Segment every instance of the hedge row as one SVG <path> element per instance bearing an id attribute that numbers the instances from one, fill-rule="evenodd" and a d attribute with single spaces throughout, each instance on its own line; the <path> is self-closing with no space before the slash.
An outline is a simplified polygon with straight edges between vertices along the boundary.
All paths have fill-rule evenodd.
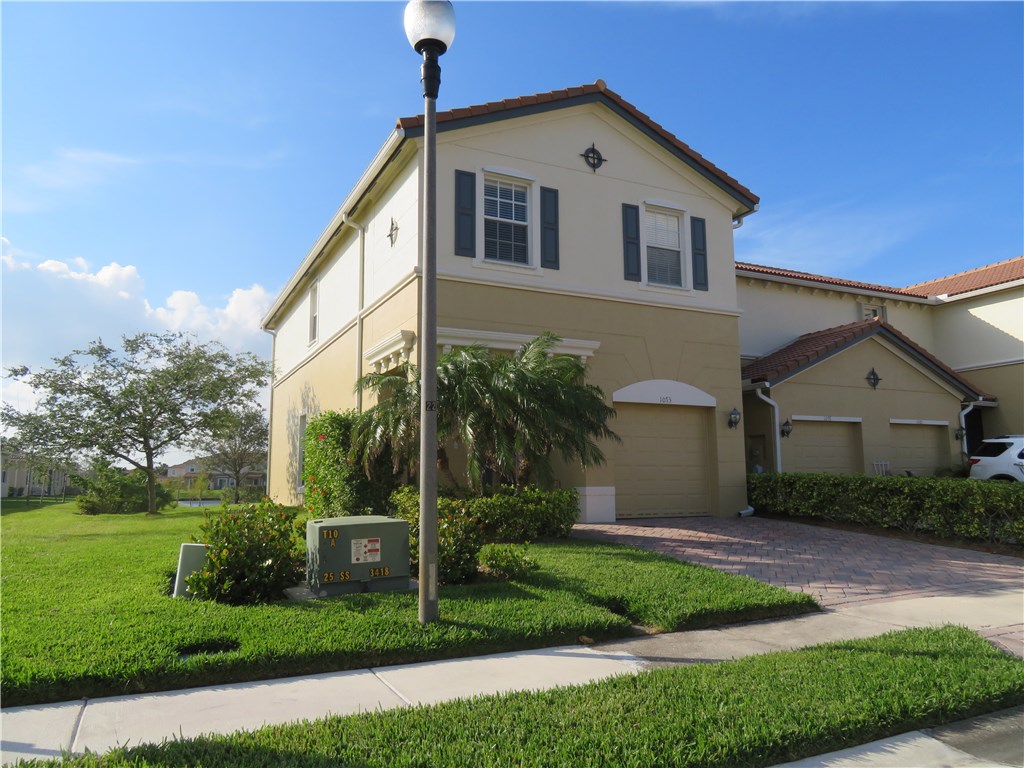
<path id="1" fill-rule="evenodd" d="M 438 561 L 439 579 L 445 583 L 464 583 L 476 576 L 479 552 L 484 542 L 519 543 L 541 539 L 567 538 L 578 516 L 578 495 L 575 489 L 543 490 L 532 486 L 516 490 L 508 490 L 491 496 L 462 499 L 439 497 L 438 502 Z M 410 523 L 410 550 L 413 572 L 418 570 L 419 496 L 417 487 L 407 486 L 394 492 L 390 498 L 394 516 Z"/>
<path id="2" fill-rule="evenodd" d="M 848 522 L 911 532 L 928 532 L 944 538 L 958 538 L 993 543 L 1024 544 L 1024 484 L 1005 482 L 954 478 L 839 475 L 799 473 L 767 473 L 748 476 L 748 499 L 757 512 Z"/>

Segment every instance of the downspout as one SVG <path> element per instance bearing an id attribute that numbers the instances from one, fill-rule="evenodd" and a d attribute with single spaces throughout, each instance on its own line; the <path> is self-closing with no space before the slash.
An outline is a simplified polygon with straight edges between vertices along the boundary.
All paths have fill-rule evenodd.
<path id="1" fill-rule="evenodd" d="M 778 404 L 764 393 L 769 388 L 767 383 L 761 382 L 758 387 L 754 390 L 757 397 L 770 406 L 772 410 L 772 428 L 774 447 L 775 470 L 778 474 L 782 472 L 781 432 L 780 430 L 779 409 Z"/>
<path id="2" fill-rule="evenodd" d="M 347 214 L 342 214 L 342 225 L 351 227 L 357 231 L 359 235 L 358 285 L 358 297 L 356 323 L 356 358 L 355 369 L 357 382 L 363 375 L 363 312 L 365 300 L 365 248 L 366 228 L 355 223 Z M 363 397 L 361 388 L 356 388 L 356 412 L 362 412 L 362 405 Z"/>
<path id="3" fill-rule="evenodd" d="M 268 438 L 267 445 L 267 468 L 265 484 L 265 495 L 269 497 L 270 485 L 270 470 L 271 466 L 273 442 L 271 438 L 273 426 L 274 400 L 274 392 L 275 388 L 273 379 L 274 373 L 272 370 L 271 376 L 269 400 Z M 272 346 L 271 361 L 276 360 L 276 351 L 277 329 L 263 329 L 272 336 Z"/>

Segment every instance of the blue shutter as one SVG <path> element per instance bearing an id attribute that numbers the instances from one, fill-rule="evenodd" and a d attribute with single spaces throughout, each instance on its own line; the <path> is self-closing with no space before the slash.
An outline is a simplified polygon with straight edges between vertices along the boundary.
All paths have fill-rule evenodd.
<path id="1" fill-rule="evenodd" d="M 705 291 L 709 290 L 707 259 L 706 224 L 704 219 L 693 217 L 691 221 L 691 240 L 694 289 Z"/>
<path id="2" fill-rule="evenodd" d="M 470 257 L 475 257 L 475 222 L 476 218 L 475 209 L 476 196 L 475 191 L 475 173 L 455 170 L 455 244 L 454 251 L 455 255 Z"/>
<path id="3" fill-rule="evenodd" d="M 549 269 L 559 269 L 559 229 L 558 190 L 541 187 L 540 192 L 540 199 L 541 267 Z"/>
<path id="4" fill-rule="evenodd" d="M 641 278 L 640 233 L 640 224 L 639 207 L 635 205 L 623 204 L 622 209 L 623 232 L 624 280 L 640 282 Z"/>

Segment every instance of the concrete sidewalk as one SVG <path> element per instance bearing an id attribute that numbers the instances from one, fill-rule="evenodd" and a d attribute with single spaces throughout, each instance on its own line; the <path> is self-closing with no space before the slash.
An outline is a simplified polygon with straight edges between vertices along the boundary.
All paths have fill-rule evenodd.
<path id="1" fill-rule="evenodd" d="M 1 712 L 3 764 L 23 758 L 58 758 L 63 750 L 102 752 L 117 746 L 258 728 L 264 725 L 428 703 L 482 694 L 577 684 L 659 666 L 718 661 L 837 640 L 867 637 L 895 629 L 951 623 L 963 624 L 984 634 L 1005 629 L 1024 609 L 1024 588 L 995 590 L 956 597 L 940 596 L 861 604 L 800 617 L 697 631 L 638 637 L 590 646 L 575 646 L 176 691 L 6 709 Z M 946 743 L 931 733 L 917 733 L 791 765 L 802 767 L 905 766 L 1024 766 L 1024 755 L 1005 751 L 1014 762 L 1001 762 Z M 975 742 L 991 746 L 992 721 L 1006 743 L 1024 745 L 1024 714 L 1019 710 L 963 728 L 988 734 Z"/>

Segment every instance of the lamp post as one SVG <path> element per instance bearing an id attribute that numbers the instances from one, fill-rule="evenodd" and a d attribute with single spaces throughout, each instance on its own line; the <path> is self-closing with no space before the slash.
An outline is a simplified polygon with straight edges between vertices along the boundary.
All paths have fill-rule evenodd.
<path id="1" fill-rule="evenodd" d="M 439 58 L 452 43 L 455 33 L 455 15 L 450 0 L 410 0 L 404 10 L 404 27 L 409 43 L 423 58 L 421 73 L 424 101 L 424 152 L 422 201 L 421 270 L 420 366 L 421 380 L 420 403 L 420 436 L 419 599 L 419 622 L 424 625 L 438 619 L 438 579 L 437 566 L 438 530 L 437 507 L 437 339 L 436 242 L 436 101 L 440 84 Z"/>

